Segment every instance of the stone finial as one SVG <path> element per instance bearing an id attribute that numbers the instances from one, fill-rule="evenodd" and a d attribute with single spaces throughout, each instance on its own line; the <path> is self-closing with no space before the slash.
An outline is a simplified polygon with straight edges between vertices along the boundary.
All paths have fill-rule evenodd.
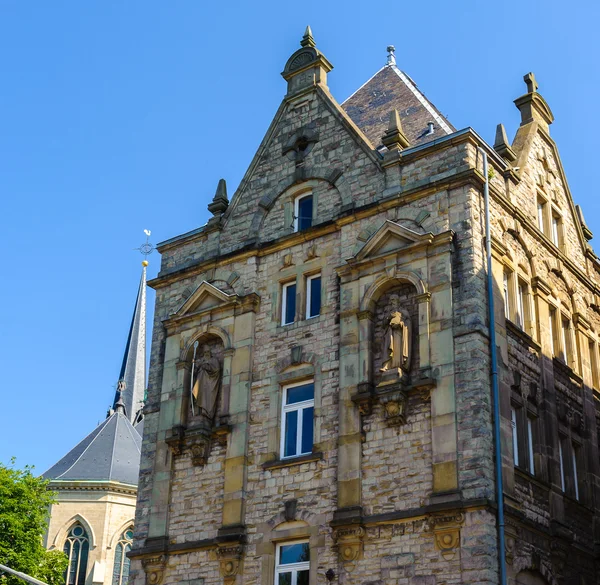
<path id="1" fill-rule="evenodd" d="M 282 75 L 288 83 L 288 96 L 298 93 L 317 86 L 327 87 L 327 74 L 333 67 L 325 57 L 316 47 L 310 26 L 307 26 L 303 37 L 301 41 L 301 48 L 296 51 L 288 60 L 284 68 Z"/>
<path id="2" fill-rule="evenodd" d="M 529 72 L 523 78 L 527 86 L 527 93 L 515 100 L 515 104 L 521 113 L 521 126 L 529 124 L 533 122 L 538 122 L 545 131 L 549 133 L 549 126 L 553 123 L 554 117 L 548 105 L 542 96 L 537 92 L 538 84 L 534 74 Z"/>
<path id="3" fill-rule="evenodd" d="M 382 142 L 390 151 L 395 150 L 400 150 L 409 146 L 409 142 L 403 131 L 400 116 L 397 110 L 395 109 L 390 112 L 388 128 L 382 138 Z"/>
<path id="4" fill-rule="evenodd" d="M 509 144 L 504 126 L 502 124 L 498 124 L 496 130 L 494 146 L 493 147 L 496 152 L 505 159 L 510 162 L 514 162 L 517 158 L 515 153 Z"/>
<path id="5" fill-rule="evenodd" d="M 535 93 L 539 87 L 534 74 L 533 72 L 529 72 L 523 78 L 527 86 L 527 93 Z"/>
<path id="6" fill-rule="evenodd" d="M 396 65 L 395 51 L 395 47 L 393 45 L 389 45 L 387 48 L 388 55 L 387 58 L 387 65 Z"/>
<path id="7" fill-rule="evenodd" d="M 227 195 L 226 181 L 220 178 L 215 195 L 212 201 L 208 206 L 208 210 L 215 216 L 223 214 L 226 210 L 228 208 L 229 202 Z"/>
<path id="8" fill-rule="evenodd" d="M 306 28 L 305 32 L 302 39 L 300 43 L 302 47 L 316 47 L 316 44 L 313 37 L 312 32 L 310 25 L 309 24 Z"/>

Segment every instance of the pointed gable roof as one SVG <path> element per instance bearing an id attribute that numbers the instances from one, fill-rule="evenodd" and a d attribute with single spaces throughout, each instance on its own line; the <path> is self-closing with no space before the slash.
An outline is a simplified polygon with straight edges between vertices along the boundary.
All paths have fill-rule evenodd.
<path id="1" fill-rule="evenodd" d="M 395 109 L 399 112 L 403 129 L 412 147 L 454 133 L 455 129 L 417 87 L 413 81 L 392 62 L 381 69 L 343 103 L 342 107 L 375 147 L 381 146 L 381 139 L 387 128 L 390 112 Z M 434 122 L 434 132 L 429 134 L 428 122 Z"/>
<path id="2" fill-rule="evenodd" d="M 112 481 L 135 486 L 138 482 L 139 467 L 142 438 L 126 416 L 117 410 L 66 455 L 42 475 L 46 479 L 65 481 Z"/>

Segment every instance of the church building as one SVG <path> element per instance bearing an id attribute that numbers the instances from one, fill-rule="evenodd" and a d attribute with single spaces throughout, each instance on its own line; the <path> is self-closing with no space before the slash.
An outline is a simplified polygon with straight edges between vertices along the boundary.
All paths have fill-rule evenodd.
<path id="1" fill-rule="evenodd" d="M 132 543 L 141 447 L 144 422 L 142 412 L 146 383 L 146 359 L 145 346 L 146 324 L 146 262 L 145 260 L 113 405 L 104 421 L 58 462 L 42 475 L 46 479 L 50 479 L 49 488 L 58 494 L 55 502 L 51 507 L 45 546 L 50 549 L 63 550 L 70 559 L 64 585 L 127 585 L 130 561 L 126 554 L 131 549 Z"/>
<path id="2" fill-rule="evenodd" d="M 149 284 L 156 292 L 155 313 L 130 580 L 133 585 L 500 584 L 600 584 L 600 463 L 598 445 L 600 414 L 600 262 L 588 242 L 593 237 L 572 197 L 550 128 L 554 117 L 531 72 L 525 76 L 524 94 L 514 100 L 522 121 L 512 143 L 500 124 L 493 147 L 471 128 L 456 129 L 397 65 L 392 46 L 385 66 L 340 105 L 326 85 L 333 66 L 318 49 L 309 28 L 282 71 L 288 90 L 231 202 L 223 179 L 219 182 L 206 225 L 160 243 L 161 270 Z"/>

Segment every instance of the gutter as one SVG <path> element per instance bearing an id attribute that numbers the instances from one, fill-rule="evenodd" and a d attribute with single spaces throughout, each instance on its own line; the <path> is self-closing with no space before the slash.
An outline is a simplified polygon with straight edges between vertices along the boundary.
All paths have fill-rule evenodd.
<path id="1" fill-rule="evenodd" d="M 488 164 L 487 153 L 481 148 L 477 148 L 483 159 L 483 171 L 485 179 L 484 187 L 485 231 L 487 266 L 487 284 L 490 352 L 491 360 L 491 375 L 493 399 L 494 450 L 495 454 L 495 471 L 497 506 L 498 556 L 500 579 L 500 585 L 507 585 L 505 541 L 504 497 L 503 490 L 501 440 L 499 394 L 498 372 L 496 342 L 495 314 L 493 286 L 490 217 Z"/>

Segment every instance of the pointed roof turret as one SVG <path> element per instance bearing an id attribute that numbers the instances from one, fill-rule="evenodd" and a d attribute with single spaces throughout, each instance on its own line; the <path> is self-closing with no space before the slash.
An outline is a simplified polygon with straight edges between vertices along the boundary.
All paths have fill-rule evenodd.
<path id="1" fill-rule="evenodd" d="M 502 123 L 497 125 L 494 145 L 493 147 L 495 151 L 508 161 L 513 163 L 516 159 L 516 155 L 514 151 L 509 144 L 505 129 Z"/>
<path id="2" fill-rule="evenodd" d="M 122 407 L 118 407 L 112 414 L 68 453 L 47 471 L 42 475 L 46 479 L 65 482 L 78 481 L 113 481 L 134 486 L 138 483 L 139 466 L 142 438 L 126 416 L 121 411 Z"/>
<path id="3" fill-rule="evenodd" d="M 146 270 L 148 263 L 145 259 L 142 263 L 143 267 L 140 283 L 126 345 L 113 404 L 113 412 L 124 408 L 126 416 L 132 424 L 139 420 L 139 415 L 143 405 L 146 383 Z"/>
<path id="4" fill-rule="evenodd" d="M 397 109 L 395 109 L 390 112 L 388 128 L 380 141 L 390 150 L 399 150 L 409 146 L 409 142 L 403 131 L 400 116 Z"/>
<path id="5" fill-rule="evenodd" d="M 333 69 L 332 65 L 316 47 L 310 26 L 307 27 L 300 43 L 301 48 L 294 53 L 288 60 L 282 73 L 282 75 L 288 83 L 288 96 L 292 95 L 312 87 L 319 86 L 327 87 L 327 73 Z"/>

